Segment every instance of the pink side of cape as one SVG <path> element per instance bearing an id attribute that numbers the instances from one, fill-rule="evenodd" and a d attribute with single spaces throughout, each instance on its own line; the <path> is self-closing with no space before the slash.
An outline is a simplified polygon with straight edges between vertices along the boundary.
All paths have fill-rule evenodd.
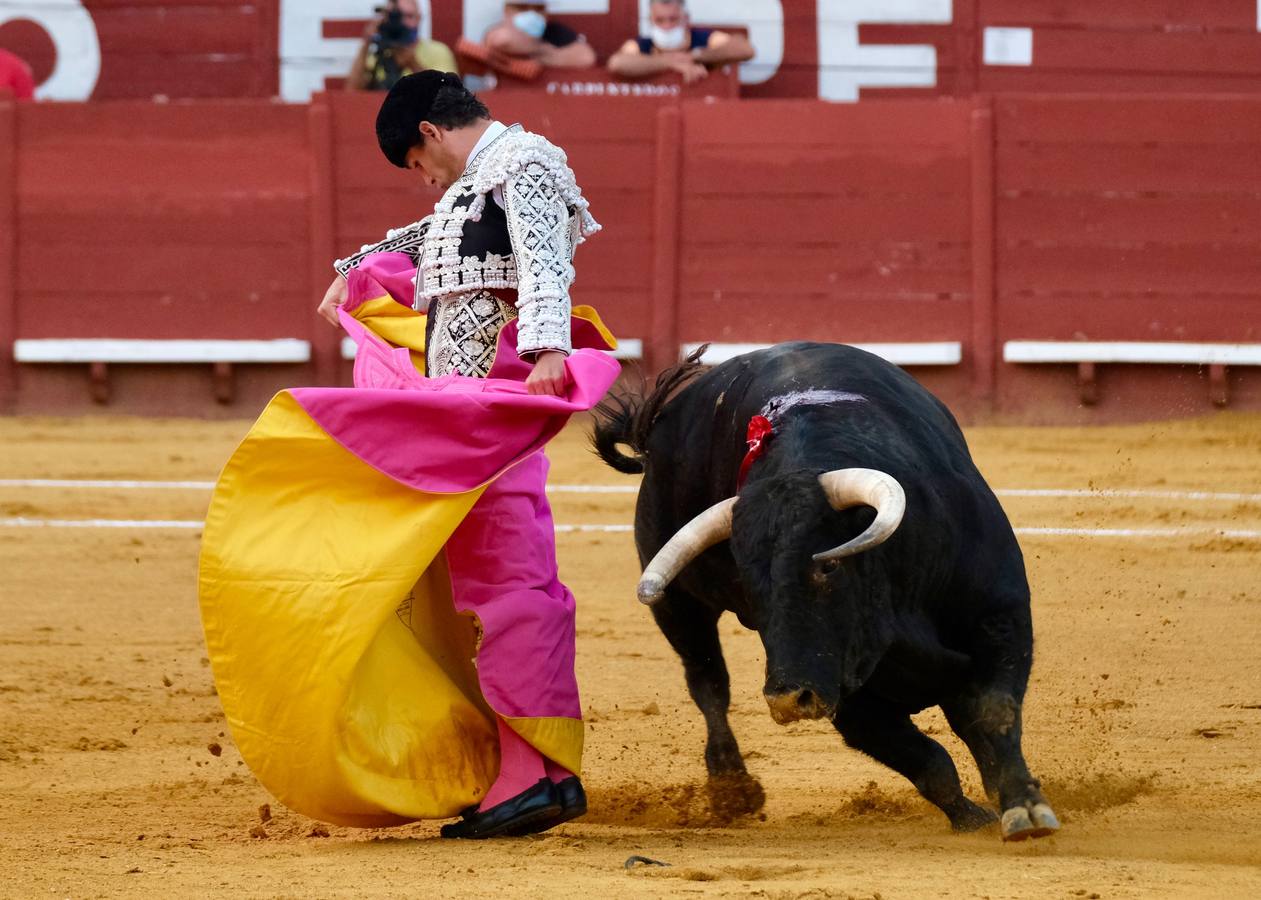
<path id="1" fill-rule="evenodd" d="M 574 597 L 557 576 L 553 522 L 545 491 L 548 463 L 539 451 L 575 411 L 593 408 L 612 384 L 621 368 L 611 356 L 593 349 L 578 349 L 566 361 L 568 386 L 565 397 L 529 396 L 523 382 L 531 368 L 515 355 L 516 321 L 502 329 L 491 379 L 451 376 L 429 379 L 417 373 L 407 349 L 391 347 L 347 313 L 366 301 L 388 295 L 410 307 L 413 269 L 403 253 L 372 256 L 351 273 L 347 304 L 340 313 L 343 326 L 357 345 L 353 389 L 300 389 L 291 393 L 318 424 L 347 450 L 396 480 L 426 493 L 463 491 L 494 481 L 446 543 L 456 609 L 477 614 L 484 634 L 478 654 L 478 677 L 485 699 L 501 717 L 582 717 L 574 668 Z M 603 341 L 592 324 L 575 320 L 575 345 Z"/>
<path id="2" fill-rule="evenodd" d="M 343 326 L 358 347 L 354 368 L 354 388 L 298 388 L 289 392 L 318 425 L 350 452 L 393 479 L 420 491 L 435 493 L 465 492 L 491 481 L 509 467 L 537 451 L 562 429 L 570 414 L 593 408 L 610 388 L 621 369 L 609 354 L 589 349 L 578 349 L 566 359 L 567 389 L 564 396 L 530 395 L 522 381 L 512 378 L 474 378 L 456 375 L 428 379 L 416 372 L 406 348 L 394 348 L 367 330 L 344 309 L 338 311 Z M 398 301 L 411 283 L 399 259 L 410 262 L 404 254 L 381 254 L 369 260 L 378 264 L 351 271 L 347 305 L 352 309 L 365 300 L 390 294 Z"/>

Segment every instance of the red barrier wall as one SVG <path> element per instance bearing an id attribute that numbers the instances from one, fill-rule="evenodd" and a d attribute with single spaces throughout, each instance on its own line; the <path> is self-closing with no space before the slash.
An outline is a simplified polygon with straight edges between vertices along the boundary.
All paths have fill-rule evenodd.
<path id="1" fill-rule="evenodd" d="M 1195 97 L 1003 97 L 996 101 L 997 339 L 1200 341 L 1261 342 L 1261 123 L 1261 98 L 1199 96 Z M 1202 409 L 1206 389 L 1202 376 L 1128 366 L 1107 370 L 1106 394 L 1149 413 L 1172 406 L 1187 412 Z M 1069 385 L 1076 375 L 1067 367 L 1051 372 L 1005 366 L 999 409 L 1013 414 Z M 1235 369 L 1232 404 L 1255 405 L 1261 396 L 1257 370 Z"/>
<path id="2" fill-rule="evenodd" d="M 977 88 L 989 92 L 1125 92 L 1246 92 L 1261 89 L 1261 42 L 1257 4 L 1251 0 L 1103 0 L 976 0 L 977 27 L 1026 27 L 1033 30 L 1033 54 L 1030 66 L 980 66 Z"/>
<path id="3" fill-rule="evenodd" d="M 18 123 L 21 137 L 17 185 L 18 332 L 23 338 L 65 337 L 68 323 L 79 333 L 124 338 L 266 338 L 291 336 L 293 315 L 304 312 L 307 297 L 308 161 L 305 109 L 250 102 L 163 106 L 135 103 L 116 105 L 19 106 Z"/>
<path id="4" fill-rule="evenodd" d="M 970 104 L 923 101 L 858 106 L 839 114 L 812 101 L 787 101 L 771 104 L 718 104 L 687 106 L 684 127 L 677 330 L 679 342 L 785 341 L 802 337 L 853 343 L 870 342 L 968 340 L 971 327 L 969 144 Z M 967 370 L 959 366 L 949 380 L 966 384 Z"/>
<path id="5" fill-rule="evenodd" d="M 309 317 L 308 234 L 310 219 L 306 109 L 255 101 L 155 104 L 17 105 L 16 220 L 15 337 L 204 338 L 242 339 L 305 336 Z M 210 373 L 194 366 L 164 368 L 162 377 L 177 383 L 156 392 L 152 372 L 119 365 L 114 372 L 119 403 L 176 410 L 180 399 L 204 403 Z M 38 366 L 21 370 L 19 397 L 32 408 L 84 402 L 84 382 L 81 367 Z M 290 379 L 310 376 L 291 370 L 269 374 Z M 269 383 L 252 394 L 255 401 L 272 387 Z"/>
<path id="6" fill-rule="evenodd" d="M 580 248 L 575 301 L 596 304 L 617 334 L 644 340 L 653 367 L 675 360 L 680 344 L 694 341 L 765 342 L 797 338 L 858 342 L 959 341 L 962 365 L 919 368 L 915 373 L 967 416 L 1062 421 L 1191 414 L 1209 410 L 1206 374 L 1192 367 L 1105 366 L 1099 407 L 1079 409 L 1074 367 L 999 363 L 1003 341 L 1029 339 L 1261 341 L 1260 100 L 1248 98 L 1034 97 L 839 106 L 814 102 L 678 102 L 672 99 L 556 97 L 514 93 L 488 99 L 499 118 L 521 121 L 564 145 L 606 231 Z M 0 105 L 0 341 L 16 338 L 301 338 L 314 344 L 312 366 L 239 366 L 237 414 L 250 411 L 278 386 L 345 380 L 336 333 L 312 310 L 332 276 L 331 259 L 423 215 L 436 197 L 380 160 L 371 129 L 376 98 L 336 93 L 306 108 L 251 101 L 172 104 Z M 214 408 L 208 366 L 114 366 L 115 409 L 203 413 Z M 0 367 L 0 402 L 27 411 L 90 406 L 83 365 L 14 365 L 7 353 Z M 1231 368 L 1231 407 L 1261 409 L 1261 370 Z"/>

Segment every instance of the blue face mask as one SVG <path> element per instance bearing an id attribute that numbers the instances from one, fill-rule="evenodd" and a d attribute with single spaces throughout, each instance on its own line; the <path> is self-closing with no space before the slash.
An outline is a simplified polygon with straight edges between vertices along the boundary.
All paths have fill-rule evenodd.
<path id="1" fill-rule="evenodd" d="M 408 44 L 414 44 L 418 42 L 420 38 L 419 27 L 415 28 L 409 29 L 404 33 L 404 35 Z"/>
<path id="2" fill-rule="evenodd" d="M 546 27 L 546 17 L 541 13 L 535 10 L 526 10 L 516 13 L 512 18 L 512 24 L 519 30 L 533 38 L 540 39 L 544 34 Z"/>

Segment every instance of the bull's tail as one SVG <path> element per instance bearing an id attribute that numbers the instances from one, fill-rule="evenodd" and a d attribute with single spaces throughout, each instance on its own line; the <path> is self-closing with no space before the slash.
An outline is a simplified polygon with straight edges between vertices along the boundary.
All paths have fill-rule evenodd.
<path id="1" fill-rule="evenodd" d="M 641 474 L 644 470 L 642 449 L 633 444 L 634 421 L 644 397 L 623 393 L 611 394 L 595 408 L 596 417 L 591 438 L 592 449 L 603 461 L 614 469 L 625 474 Z M 628 455 L 622 451 L 621 446 L 629 447 L 635 455 Z"/>
<path id="2" fill-rule="evenodd" d="M 595 408 L 596 415 L 591 441 L 595 453 L 613 469 L 626 474 L 642 474 L 645 468 L 648 439 L 655 420 L 668 400 L 706 367 L 700 360 L 709 345 L 704 345 L 691 354 L 685 361 L 664 371 L 658 376 L 651 392 L 647 392 L 643 376 L 639 375 L 637 389 L 623 390 L 611 394 Z M 629 448 L 633 455 L 628 455 L 621 450 L 622 445 Z"/>

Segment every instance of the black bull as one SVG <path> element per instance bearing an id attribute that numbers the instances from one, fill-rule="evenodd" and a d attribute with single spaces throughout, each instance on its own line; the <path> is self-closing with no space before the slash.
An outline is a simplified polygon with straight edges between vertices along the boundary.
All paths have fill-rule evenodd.
<path id="1" fill-rule="evenodd" d="M 776 721 L 827 717 L 847 743 L 905 776 L 962 831 L 994 823 L 996 814 L 964 797 L 954 764 L 944 748 L 916 728 L 910 716 L 936 704 L 976 759 L 987 793 L 999 803 L 1004 839 L 1046 835 L 1060 827 L 1021 754 L 1021 712 L 1033 655 L 1030 599 L 1023 558 L 1006 515 L 970 457 L 963 435 L 946 407 L 901 370 L 868 353 L 838 344 L 792 343 L 741 356 L 706 372 L 694 360 L 664 374 L 648 397 L 620 397 L 603 405 L 593 440 L 602 459 L 621 472 L 644 472 L 636 510 L 635 539 L 646 574 L 639 593 L 682 662 L 688 687 L 707 724 L 706 760 L 715 810 L 732 814 L 760 809 L 764 794 L 746 769 L 727 718 L 731 691 L 716 624 L 725 610 L 761 635 L 766 654 L 765 696 Z M 904 515 L 884 541 L 855 553 L 853 547 L 829 554 L 889 514 L 824 492 L 820 474 L 849 469 L 879 470 L 857 479 L 884 479 L 883 497 L 905 494 Z M 736 492 L 749 422 L 757 414 L 769 418 L 774 431 Z M 708 509 L 701 542 L 675 534 Z M 650 573 L 673 554 L 677 564 L 653 585 Z"/>

